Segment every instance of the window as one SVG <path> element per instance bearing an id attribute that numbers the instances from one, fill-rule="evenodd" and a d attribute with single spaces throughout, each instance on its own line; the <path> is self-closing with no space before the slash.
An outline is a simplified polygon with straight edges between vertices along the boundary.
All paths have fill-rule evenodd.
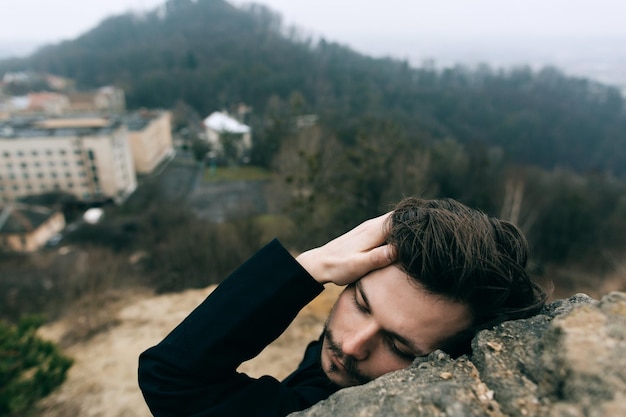
<path id="1" fill-rule="evenodd" d="M 21 157 L 24 156 L 24 152 L 20 150 L 21 151 L 17 151 L 17 156 Z"/>
<path id="2" fill-rule="evenodd" d="M 60 149 L 59 152 L 60 155 L 66 155 L 66 150 L 64 149 Z"/>
<path id="3" fill-rule="evenodd" d="M 32 150 L 31 153 L 32 156 L 38 156 L 38 151 L 36 150 Z"/>
<path id="4" fill-rule="evenodd" d="M 7 158 L 11 156 L 9 152 L 5 151 L 4 153 L 3 151 L 3 155 L 6 159 Z"/>
<path id="5" fill-rule="evenodd" d="M 95 156 L 92 150 L 88 150 L 88 156 L 91 161 L 94 161 L 95 160 Z"/>

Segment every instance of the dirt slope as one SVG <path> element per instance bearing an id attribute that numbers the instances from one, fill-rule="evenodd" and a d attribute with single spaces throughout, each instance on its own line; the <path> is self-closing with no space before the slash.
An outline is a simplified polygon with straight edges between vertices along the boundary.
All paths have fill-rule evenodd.
<path id="1" fill-rule="evenodd" d="M 142 351 L 158 342 L 212 291 L 211 287 L 205 289 L 158 296 L 142 294 L 127 295 L 114 303 L 101 307 L 109 316 L 109 327 L 86 340 L 72 343 L 64 348 L 64 352 L 75 360 L 66 381 L 60 389 L 40 403 L 41 417 L 147 417 L 151 415 L 144 402 L 137 385 L 137 358 Z M 242 365 L 240 370 L 252 376 L 267 374 L 280 378 L 286 376 L 298 363 L 307 343 L 319 336 L 324 321 L 340 289 L 332 286 L 302 311 L 286 332 L 255 359 Z M 82 318 L 74 316 L 43 327 L 40 332 L 43 337 L 58 342 L 67 340 L 68 335 L 74 333 Z"/>

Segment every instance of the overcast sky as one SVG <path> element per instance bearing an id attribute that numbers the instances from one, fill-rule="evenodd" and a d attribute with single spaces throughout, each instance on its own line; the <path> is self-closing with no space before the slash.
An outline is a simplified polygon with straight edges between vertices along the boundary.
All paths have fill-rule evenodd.
<path id="1" fill-rule="evenodd" d="M 374 1 L 352 0 L 259 0 L 282 14 L 286 24 L 295 24 L 313 33 L 322 34 L 331 39 L 348 43 L 353 37 L 374 36 L 408 36 L 425 35 L 457 37 L 462 36 L 515 36 L 548 35 L 579 36 L 626 35 L 626 1 L 620 0 L 388 0 Z M 164 3 L 164 0 L 0 0 L 0 41 L 30 40 L 48 42 L 73 38 L 93 27 L 106 16 L 122 13 L 129 10 L 147 10 Z M 232 3 L 243 3 L 239 0 Z"/>
<path id="2" fill-rule="evenodd" d="M 498 65 L 509 65 L 520 56 L 527 62 L 546 63 L 574 67 L 585 67 L 594 73 L 611 71 L 625 81 L 626 52 L 626 0 L 381 0 L 375 1 L 353 0 L 259 0 L 282 15 L 286 26 L 296 25 L 308 35 L 319 36 L 348 45 L 362 52 L 375 56 L 388 55 L 418 63 L 424 59 L 435 58 L 438 63 L 473 62 L 489 62 Z M 12 49 L 22 52 L 29 45 L 51 43 L 74 38 L 94 27 L 107 16 L 132 11 L 152 10 L 166 0 L 0 0 L 0 52 L 13 54 Z M 546 37 L 580 39 L 566 47 L 537 39 Z M 603 37 L 622 38 L 617 41 L 609 42 L 596 40 Z M 598 61 L 609 69 L 596 69 Z M 232 0 L 234 4 L 249 3 L 245 0 Z M 512 42 L 510 38 L 516 38 L 519 43 Z M 496 46 L 488 44 L 501 42 Z"/>

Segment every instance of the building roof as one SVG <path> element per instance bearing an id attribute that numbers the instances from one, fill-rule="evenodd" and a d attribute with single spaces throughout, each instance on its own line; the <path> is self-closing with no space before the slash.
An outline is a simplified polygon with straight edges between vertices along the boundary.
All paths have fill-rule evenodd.
<path id="1" fill-rule="evenodd" d="M 57 211 L 41 206 L 29 206 L 21 204 L 14 204 L 12 205 L 0 206 L 0 234 L 15 234 L 28 233 L 34 231 L 50 218 Z"/>
<path id="2" fill-rule="evenodd" d="M 146 126 L 163 115 L 164 111 L 160 110 L 140 110 L 134 112 L 123 115 L 121 120 L 127 127 L 129 131 L 139 131 L 143 130 Z"/>
<path id="3" fill-rule="evenodd" d="M 220 112 L 215 112 L 202 121 L 206 127 L 218 132 L 239 133 L 241 134 L 250 133 L 250 127 L 246 125 L 241 123 L 233 118 L 224 113 Z"/>
<path id="4" fill-rule="evenodd" d="M 74 128 L 102 128 L 107 126 L 111 123 L 109 120 L 99 117 L 93 117 L 89 118 L 52 118 L 43 120 L 36 122 L 35 126 L 45 129 Z"/>
<path id="5" fill-rule="evenodd" d="M 12 139 L 34 137 L 55 137 L 78 136 L 87 136 L 109 134 L 120 126 L 121 121 L 117 118 L 85 117 L 81 118 L 75 117 L 56 118 L 48 117 L 45 118 L 33 116 L 35 117 L 15 117 L 4 121 L 0 120 L 0 140 L 5 139 Z"/>

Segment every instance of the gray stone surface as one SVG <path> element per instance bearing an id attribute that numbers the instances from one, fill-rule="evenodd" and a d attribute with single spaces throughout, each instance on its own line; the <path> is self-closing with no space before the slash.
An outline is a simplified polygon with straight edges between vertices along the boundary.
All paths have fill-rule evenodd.
<path id="1" fill-rule="evenodd" d="M 292 417 L 333 416 L 355 416 L 359 417 L 388 416 L 461 417 L 465 416 L 566 417 L 626 417 L 626 292 L 612 292 L 598 301 L 583 294 L 551 303 L 538 315 L 528 319 L 506 322 L 492 329 L 480 332 L 472 342 L 473 354 L 454 360 L 441 351 L 434 352 L 426 359 L 414 362 L 408 369 L 388 374 L 366 385 L 344 389 L 307 410 L 291 414 Z"/>

